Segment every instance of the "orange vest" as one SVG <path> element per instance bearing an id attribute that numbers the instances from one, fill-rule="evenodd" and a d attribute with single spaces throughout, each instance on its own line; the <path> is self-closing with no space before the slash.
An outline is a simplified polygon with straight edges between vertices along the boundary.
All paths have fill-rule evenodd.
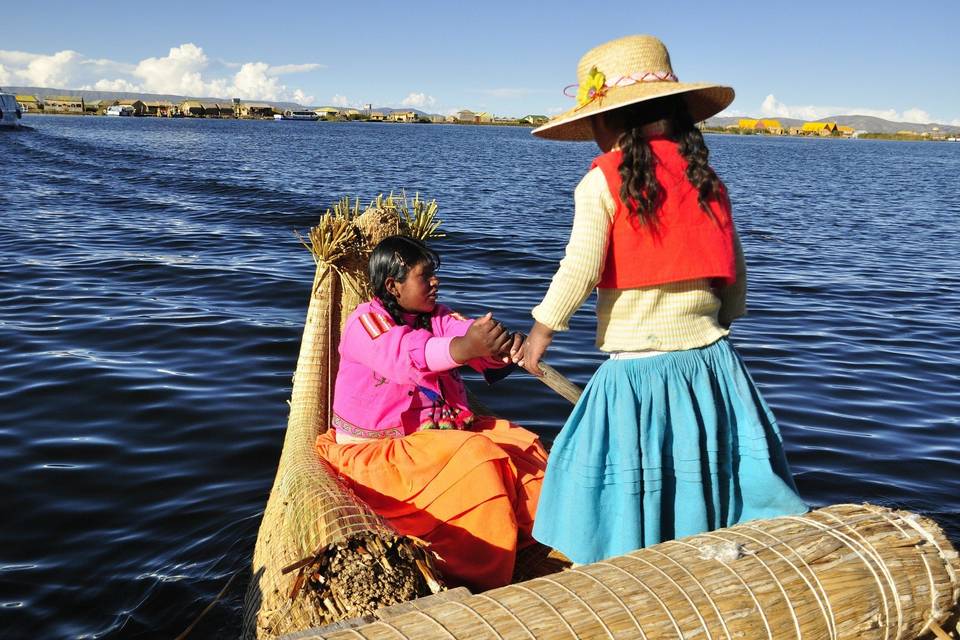
<path id="1" fill-rule="evenodd" d="M 685 174 L 687 163 L 680 153 L 675 142 L 662 138 L 649 140 L 655 159 L 655 175 L 660 187 L 661 201 L 652 220 L 642 224 L 636 214 L 630 213 L 620 198 L 621 179 L 619 169 L 622 159 L 622 151 L 614 150 L 597 157 L 590 168 L 600 167 L 616 206 L 604 269 L 598 287 L 612 289 L 636 288 L 693 279 L 715 278 L 722 286 L 736 281 L 733 224 L 729 202 L 725 194 L 708 202 L 713 218 L 700 208 L 697 191 Z"/>

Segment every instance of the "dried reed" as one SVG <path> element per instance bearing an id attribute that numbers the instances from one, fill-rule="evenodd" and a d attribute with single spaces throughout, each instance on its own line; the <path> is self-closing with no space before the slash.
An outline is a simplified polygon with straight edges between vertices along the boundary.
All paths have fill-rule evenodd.
<path id="1" fill-rule="evenodd" d="M 960 564 L 956 552 L 934 521 L 909 513 L 868 505 L 835 505 L 806 514 L 745 523 L 731 528 L 664 543 L 604 561 L 449 602 L 441 603 L 343 631 L 302 633 L 298 639 L 342 639 L 527 638 L 546 639 L 589 638 L 644 639 L 897 640 L 919 638 L 931 632 L 946 635 L 941 626 L 956 616 L 960 585 Z"/>

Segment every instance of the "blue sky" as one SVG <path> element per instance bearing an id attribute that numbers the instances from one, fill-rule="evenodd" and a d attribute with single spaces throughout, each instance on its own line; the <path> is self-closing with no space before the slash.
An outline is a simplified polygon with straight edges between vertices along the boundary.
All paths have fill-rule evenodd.
<path id="1" fill-rule="evenodd" d="M 293 100 L 312 105 L 412 106 L 429 112 L 448 113 L 463 108 L 509 116 L 556 113 L 572 106 L 561 90 L 575 81 L 576 62 L 589 47 L 632 32 L 658 35 L 667 45 L 680 81 L 711 81 L 734 86 L 738 97 L 725 114 L 811 118 L 858 112 L 903 121 L 960 123 L 960 1 L 737 2 L 639 1 L 530 3 L 490 1 L 484 3 L 348 1 L 235 2 L 166 0 L 154 3 L 48 0 L 37 3 L 22 1 L 5 4 L 0 32 L 0 84 L 112 89 L 270 100 Z"/>

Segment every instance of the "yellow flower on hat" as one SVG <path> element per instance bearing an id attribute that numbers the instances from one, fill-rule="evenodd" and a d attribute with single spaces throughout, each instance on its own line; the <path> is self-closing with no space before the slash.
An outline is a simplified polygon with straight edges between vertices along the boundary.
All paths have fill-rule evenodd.
<path id="1" fill-rule="evenodd" d="M 590 70 L 586 77 L 580 85 L 577 94 L 577 102 L 578 106 L 583 106 L 591 101 L 597 93 L 601 92 L 604 88 L 606 80 L 605 75 L 594 66 Z"/>

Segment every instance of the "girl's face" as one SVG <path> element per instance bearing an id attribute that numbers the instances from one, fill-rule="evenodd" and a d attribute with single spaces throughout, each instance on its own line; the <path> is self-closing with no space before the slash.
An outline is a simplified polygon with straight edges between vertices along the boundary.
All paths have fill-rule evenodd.
<path id="1" fill-rule="evenodd" d="M 429 262 L 420 262 L 410 270 L 402 283 L 389 276 L 385 283 L 387 291 L 394 295 L 401 307 L 406 311 L 412 313 L 431 313 L 436 306 L 439 283 L 433 264 Z"/>

